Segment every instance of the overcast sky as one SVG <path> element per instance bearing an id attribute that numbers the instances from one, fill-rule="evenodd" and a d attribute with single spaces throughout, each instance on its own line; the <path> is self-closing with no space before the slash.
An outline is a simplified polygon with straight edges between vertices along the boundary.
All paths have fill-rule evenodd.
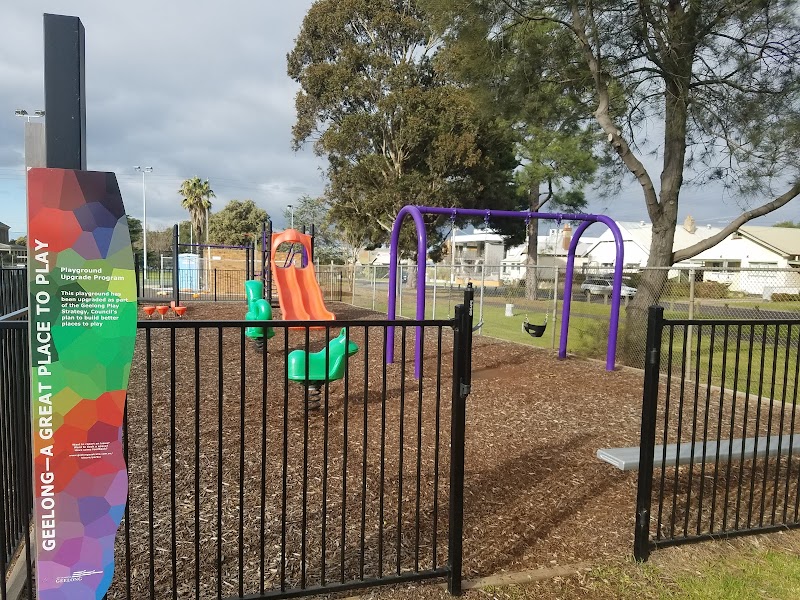
<path id="1" fill-rule="evenodd" d="M 208 179 L 217 196 L 213 206 L 220 209 L 229 199 L 252 199 L 272 215 L 278 227 L 283 225 L 282 208 L 305 194 L 317 195 L 324 189 L 323 162 L 308 149 L 293 153 L 291 143 L 296 85 L 286 74 L 286 58 L 312 0 L 210 2 L 206 0 L 158 2 L 147 0 L 125 5 L 113 2 L 61 0 L 30 0 L 4 3 L 0 41 L 0 218 L 15 234 L 26 231 L 22 119 L 14 117 L 14 109 L 44 109 L 42 14 L 47 12 L 81 17 L 86 31 L 87 147 L 88 169 L 116 172 L 129 215 L 142 218 L 142 178 L 133 168 L 134 164 L 155 168 L 147 177 L 147 228 L 163 228 L 187 217 L 177 192 L 182 180 L 196 175 Z M 682 218 L 691 213 L 699 222 L 721 225 L 740 211 L 736 202 L 717 188 L 687 189 L 682 198 Z M 621 221 L 647 219 L 640 191 L 632 184 L 614 198 L 591 202 L 591 212 L 603 212 Z M 758 222 L 765 225 L 787 219 L 800 220 L 800 204 L 796 202 Z"/>

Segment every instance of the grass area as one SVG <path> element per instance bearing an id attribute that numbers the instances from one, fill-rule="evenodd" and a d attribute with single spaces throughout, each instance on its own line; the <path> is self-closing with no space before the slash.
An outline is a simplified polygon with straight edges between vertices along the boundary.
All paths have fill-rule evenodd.
<path id="1" fill-rule="evenodd" d="M 676 328 L 672 343 L 673 376 L 678 376 L 685 353 L 687 377 L 694 379 L 699 371 L 699 380 L 705 383 L 711 370 L 711 384 L 742 392 L 749 390 L 754 397 L 761 391 L 762 396 L 781 400 L 786 393 L 786 402 L 792 402 L 796 383 L 798 353 L 796 332 L 789 340 L 785 326 L 778 332 L 775 327 L 764 327 L 756 325 L 752 329 L 753 335 L 751 344 L 751 327 L 744 327 L 737 345 L 738 328 L 729 328 L 726 347 L 724 328 L 716 328 L 713 343 L 709 331 L 702 329 L 700 338 L 696 327 L 686 328 Z M 665 333 L 663 341 L 662 366 L 666 366 L 669 359 L 669 339 Z"/>
<path id="2" fill-rule="evenodd" d="M 694 548 L 671 549 L 666 557 L 660 557 L 656 552 L 657 561 L 641 565 L 630 562 L 598 567 L 574 577 L 559 577 L 532 584 L 487 588 L 475 593 L 475 598 L 488 597 L 498 600 L 576 600 L 581 599 L 604 600 L 672 600 L 687 599 L 720 600 L 792 600 L 800 598 L 800 561 L 796 548 L 798 536 L 796 532 L 791 534 L 795 539 L 791 547 L 777 547 L 773 542 L 763 546 L 754 537 L 736 544 L 726 543 L 703 544 Z"/>
<path id="3" fill-rule="evenodd" d="M 723 331 L 717 330 L 713 351 L 708 329 L 703 330 L 698 353 L 697 338 L 697 328 L 693 328 L 691 342 L 691 364 L 687 365 L 687 375 L 694 377 L 699 353 L 700 380 L 706 382 L 710 367 L 712 371 L 712 384 L 738 390 L 744 392 L 749 382 L 752 393 L 757 393 L 760 377 L 764 372 L 763 395 L 781 399 L 785 387 L 789 396 L 793 394 L 798 353 L 796 343 L 798 331 L 794 329 L 791 341 L 787 339 L 787 331 L 784 326 L 776 336 L 775 327 L 768 327 L 765 331 L 756 325 L 752 351 L 752 361 L 748 361 L 750 349 L 749 328 L 745 328 L 737 353 L 735 328 L 730 328 L 727 352 L 723 346 Z M 552 300 L 532 301 L 520 298 L 513 299 L 513 317 L 505 316 L 506 298 L 486 296 L 481 310 L 478 296 L 476 300 L 474 322 L 483 321 L 483 326 L 477 334 L 553 350 L 559 348 L 562 304 L 560 300 L 554 317 Z M 610 304 L 572 300 L 568 352 L 597 359 L 605 358 L 611 309 Z M 432 293 L 427 293 L 426 318 L 452 318 L 455 305 L 463 301 L 463 290 L 454 290 L 449 295 L 440 291 L 434 308 Z M 402 301 L 398 305 L 400 316 L 414 319 L 416 308 L 416 290 L 404 289 Z M 532 324 L 542 324 L 547 316 L 547 328 L 542 338 L 532 338 L 521 329 L 526 316 Z M 673 344 L 673 363 L 679 371 L 682 358 L 683 330 L 678 327 Z M 670 310 L 668 306 L 664 316 L 668 319 L 686 319 L 685 310 Z M 373 308 L 371 296 L 356 296 L 356 304 Z M 385 298 L 375 298 L 374 309 L 385 313 L 387 306 Z M 619 340 L 624 340 L 625 312 L 621 313 Z M 668 343 L 665 332 L 662 366 L 666 364 Z M 722 375 L 723 357 L 727 366 L 724 379 Z M 714 316 L 701 313 L 700 318 Z M 739 373 L 734 369 L 738 359 Z M 788 385 L 782 384 L 785 374 Z M 771 389 L 774 377 L 776 389 Z M 643 363 L 632 366 L 643 368 Z M 787 340 L 789 349 L 787 362 Z M 762 351 L 764 356 L 762 369 Z"/>

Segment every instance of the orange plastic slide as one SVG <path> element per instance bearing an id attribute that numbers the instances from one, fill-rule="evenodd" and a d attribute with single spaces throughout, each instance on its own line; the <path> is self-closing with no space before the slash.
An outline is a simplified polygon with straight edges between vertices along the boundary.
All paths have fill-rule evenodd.
<path id="1" fill-rule="evenodd" d="M 322 292 L 318 284 L 312 262 L 310 260 L 305 268 L 298 268 L 293 265 L 286 267 L 279 265 L 276 259 L 276 251 L 280 244 L 299 242 L 305 247 L 307 257 L 311 255 L 310 237 L 296 230 L 290 229 L 272 236 L 272 266 L 273 278 L 277 287 L 279 303 L 283 320 L 335 320 L 335 315 L 326 309 Z"/>

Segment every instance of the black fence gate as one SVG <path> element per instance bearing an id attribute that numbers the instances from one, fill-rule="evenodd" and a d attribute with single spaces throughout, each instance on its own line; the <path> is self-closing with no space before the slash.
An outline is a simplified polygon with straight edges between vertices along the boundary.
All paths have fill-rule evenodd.
<path id="1" fill-rule="evenodd" d="M 286 598 L 442 577 L 453 594 L 460 593 L 463 498 L 465 405 L 470 383 L 472 332 L 472 293 L 469 289 L 454 319 L 435 321 L 237 322 L 141 321 L 126 405 L 123 445 L 129 474 L 129 500 L 117 540 L 115 577 L 107 599 L 219 598 Z M 26 453 L 8 453 L 4 444 L 0 496 L 5 499 L 13 490 L 30 489 L 30 466 Z M 4 566 L 26 533 L 30 503 L 13 520 L 0 514 Z M 396 364 L 385 364 L 388 326 L 397 329 Z M 413 377 L 415 336 L 421 336 L 423 357 L 420 379 Z M 15 445 L 31 428 L 0 429 Z M 20 325 L 0 324 L 0 333 L 25 339 Z M 264 346 L 250 339 L 254 325 L 264 326 Z M 8 467 L 28 477 L 21 485 L 9 479 Z M 26 561 L 30 579 L 30 559 L 23 550 L 17 560 Z M 0 600 L 6 600 L 5 588 L 0 583 Z"/>
<path id="2" fill-rule="evenodd" d="M 800 526 L 800 433 L 796 430 L 800 353 L 800 320 L 665 320 L 663 307 L 651 307 L 649 314 L 636 517 L 635 557 L 645 561 L 653 548 L 723 537 L 772 531 Z"/>

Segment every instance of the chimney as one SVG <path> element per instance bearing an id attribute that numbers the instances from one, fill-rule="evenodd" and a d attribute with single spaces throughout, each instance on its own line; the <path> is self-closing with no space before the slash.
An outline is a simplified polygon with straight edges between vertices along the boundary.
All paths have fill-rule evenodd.
<path id="1" fill-rule="evenodd" d="M 562 249 L 566 251 L 568 250 L 572 239 L 572 229 L 570 223 L 565 223 L 563 230 L 563 234 Z"/>

